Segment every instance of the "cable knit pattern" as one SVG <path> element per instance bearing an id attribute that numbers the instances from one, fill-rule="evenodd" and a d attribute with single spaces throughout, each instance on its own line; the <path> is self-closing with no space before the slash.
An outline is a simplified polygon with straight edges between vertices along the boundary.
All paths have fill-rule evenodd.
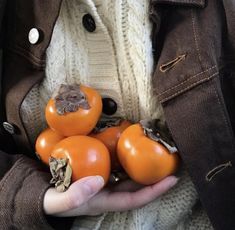
<path id="1" fill-rule="evenodd" d="M 142 0 L 64 0 L 62 6 L 59 17 L 55 26 L 50 46 L 47 51 L 47 59 L 46 76 L 40 86 L 35 86 L 27 96 L 22 105 L 21 114 L 33 143 L 38 134 L 45 126 L 45 121 L 43 111 L 48 100 L 61 83 L 82 83 L 95 88 L 104 96 L 112 97 L 118 103 L 118 112 L 113 116 L 121 116 L 136 122 L 143 118 L 157 118 L 164 119 L 161 107 L 153 93 L 151 80 L 153 65 L 150 36 L 151 32 L 151 24 L 148 19 L 148 0 Z M 183 170 L 178 185 L 166 194 L 144 207 L 132 211 L 109 213 L 93 217 L 77 217 L 72 229 L 109 230 L 138 230 L 149 230 L 156 229 L 160 230 L 183 229 L 211 229 L 210 223 L 198 200 L 196 191 L 185 170 Z M 96 30 L 90 33 L 85 30 L 82 24 L 82 17 L 88 13 L 92 15 L 96 23 Z"/>

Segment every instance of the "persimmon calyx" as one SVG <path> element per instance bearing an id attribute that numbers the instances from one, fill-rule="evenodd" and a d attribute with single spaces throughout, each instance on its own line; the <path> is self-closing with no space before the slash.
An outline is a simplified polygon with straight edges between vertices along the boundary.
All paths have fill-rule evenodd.
<path id="1" fill-rule="evenodd" d="M 119 126 L 123 120 L 122 118 L 118 117 L 115 117 L 111 118 L 101 118 L 96 125 L 97 126 L 93 129 L 93 133 L 100 133 L 104 131 L 108 128 L 112 127 Z"/>
<path id="2" fill-rule="evenodd" d="M 164 124 L 158 119 L 148 120 L 150 119 L 144 119 L 146 120 L 142 120 L 139 122 L 144 131 L 144 134 L 152 140 L 156 141 L 161 144 L 168 149 L 170 153 L 173 153 L 178 152 L 178 151 L 173 141 L 166 123 Z"/>
<path id="3" fill-rule="evenodd" d="M 81 86 L 77 84 L 69 85 L 61 84 L 59 89 L 54 97 L 56 110 L 59 115 L 63 115 L 66 113 L 75 112 L 80 108 L 87 110 L 91 109 L 87 99 L 85 94 L 81 91 L 80 87 Z"/>
<path id="4" fill-rule="evenodd" d="M 51 181 L 50 182 L 51 184 L 55 184 L 55 187 L 58 192 L 63 192 L 67 190 L 71 183 L 72 171 L 72 169 L 68 162 L 68 159 L 58 159 L 51 157 L 50 156 L 49 162 L 50 170 L 52 177 Z"/>

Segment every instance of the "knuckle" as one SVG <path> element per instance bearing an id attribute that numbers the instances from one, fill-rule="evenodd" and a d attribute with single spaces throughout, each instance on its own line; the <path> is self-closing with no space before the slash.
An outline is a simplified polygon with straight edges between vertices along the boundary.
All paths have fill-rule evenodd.
<path id="1" fill-rule="evenodd" d="M 69 193 L 66 195 L 65 204 L 66 208 L 69 210 L 77 208 L 83 203 L 80 196 L 78 195 L 80 194 L 73 194 Z"/>
<path id="2" fill-rule="evenodd" d="M 90 195 L 89 194 L 87 191 L 89 190 L 83 185 L 84 186 L 78 186 L 76 189 L 72 188 L 72 189 L 67 191 L 66 198 L 66 205 L 67 209 L 74 209 L 79 207 L 89 200 Z"/>

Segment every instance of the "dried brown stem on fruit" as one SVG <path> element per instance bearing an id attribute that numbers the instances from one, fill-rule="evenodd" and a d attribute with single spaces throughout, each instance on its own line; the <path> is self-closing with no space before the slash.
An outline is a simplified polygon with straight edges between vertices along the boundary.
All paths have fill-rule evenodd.
<path id="1" fill-rule="evenodd" d="M 100 133 L 104 131 L 108 128 L 113 127 L 121 125 L 119 124 L 124 120 L 119 117 L 114 117 L 112 118 L 104 118 L 100 119 L 96 125 L 96 126 L 93 131 L 93 133 Z"/>
<path id="2" fill-rule="evenodd" d="M 80 108 L 87 110 L 90 109 L 90 106 L 88 102 L 85 94 L 81 91 L 80 86 L 81 85 L 76 84 L 72 85 L 68 85 L 62 84 L 59 89 L 57 93 L 54 98 L 55 100 L 55 104 L 57 112 L 60 115 L 64 115 L 65 113 L 74 112 L 75 112 Z"/>
<path id="3" fill-rule="evenodd" d="M 146 136 L 155 141 L 158 142 L 168 149 L 171 153 L 173 153 L 177 152 L 177 148 L 176 148 L 174 143 L 170 135 L 170 133 L 168 128 L 165 123 L 163 125 L 159 119 L 155 119 L 151 120 L 145 119 L 146 120 L 142 120 L 139 122 L 143 129 Z"/>
<path id="4" fill-rule="evenodd" d="M 67 190 L 71 182 L 72 170 L 68 162 L 68 159 L 55 159 L 57 158 L 50 157 L 49 162 L 50 169 L 52 177 L 51 181 L 50 182 L 51 184 L 55 184 L 56 190 L 59 192 L 63 192 Z"/>

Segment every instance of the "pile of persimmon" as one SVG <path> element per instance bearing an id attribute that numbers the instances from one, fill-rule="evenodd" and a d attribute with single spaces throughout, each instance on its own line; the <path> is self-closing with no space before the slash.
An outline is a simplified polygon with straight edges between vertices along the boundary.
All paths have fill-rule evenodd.
<path id="1" fill-rule="evenodd" d="M 36 141 L 36 152 L 39 157 L 45 164 L 49 165 L 52 176 L 52 181 L 61 192 L 67 189 L 70 183 L 86 176 L 97 175 L 101 175 L 107 184 L 111 172 L 119 172 L 124 170 L 131 179 L 141 184 L 147 185 L 155 183 L 159 181 L 165 177 L 174 173 L 178 166 L 179 158 L 175 150 L 172 152 L 167 143 L 163 141 L 162 137 L 153 138 L 154 135 L 148 135 L 148 131 L 154 131 L 149 127 L 145 127 L 139 123 L 132 125 L 129 121 L 118 118 L 101 119 L 102 109 L 102 99 L 99 93 L 95 89 L 82 85 L 61 85 L 59 89 L 48 102 L 45 111 L 46 120 L 49 127 L 40 134 Z"/>
<path id="2" fill-rule="evenodd" d="M 110 172 L 110 157 L 107 147 L 100 141 L 94 138 L 87 136 L 95 127 L 100 117 L 102 110 L 102 99 L 99 93 L 95 90 L 87 86 L 74 84 L 76 85 L 61 85 L 59 89 L 53 97 L 48 102 L 45 111 L 46 120 L 49 128 L 42 132 L 36 140 L 36 151 L 40 158 L 44 163 L 49 164 L 54 183 L 63 191 L 69 186 L 70 180 L 75 181 L 85 176 L 96 175 L 101 175 L 107 183 Z"/>
<path id="3" fill-rule="evenodd" d="M 119 170 L 121 167 L 117 158 L 116 151 L 117 143 L 122 131 L 131 124 L 130 123 L 119 119 L 114 122 L 103 123 L 102 129 L 96 127 L 102 112 L 102 99 L 99 93 L 95 90 L 89 87 L 82 85 L 61 85 L 58 91 L 48 102 L 45 111 L 46 120 L 49 127 L 38 136 L 35 147 L 38 157 L 46 164 L 50 167 L 53 182 L 59 190 L 64 191 L 69 185 L 66 181 L 75 181 L 86 176 L 97 175 L 101 175 L 107 184 L 111 170 Z"/>

